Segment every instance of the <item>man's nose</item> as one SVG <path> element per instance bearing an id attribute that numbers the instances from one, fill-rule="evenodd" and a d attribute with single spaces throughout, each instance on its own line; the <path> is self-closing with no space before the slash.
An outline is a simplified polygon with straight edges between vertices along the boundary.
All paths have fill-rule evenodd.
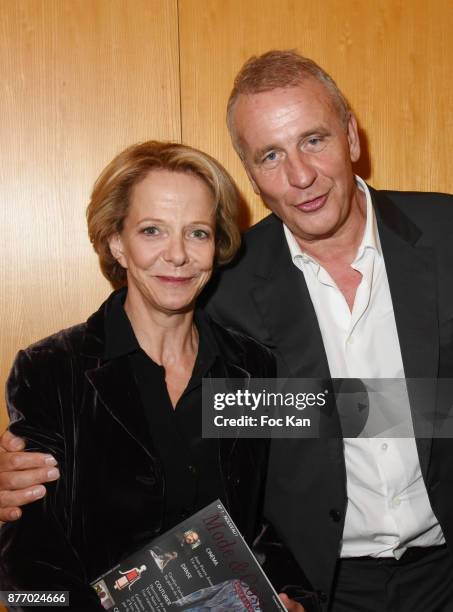
<path id="1" fill-rule="evenodd" d="M 170 236 L 163 256 L 165 261 L 169 262 L 176 266 L 181 266 L 188 262 L 188 257 L 185 242 L 183 236 L 176 235 Z"/>
<path id="2" fill-rule="evenodd" d="M 303 189 L 311 186 L 315 181 L 317 174 L 316 170 L 307 155 L 301 152 L 297 152 L 292 156 L 287 158 L 286 162 L 287 166 L 287 174 L 288 180 L 291 186 Z"/>

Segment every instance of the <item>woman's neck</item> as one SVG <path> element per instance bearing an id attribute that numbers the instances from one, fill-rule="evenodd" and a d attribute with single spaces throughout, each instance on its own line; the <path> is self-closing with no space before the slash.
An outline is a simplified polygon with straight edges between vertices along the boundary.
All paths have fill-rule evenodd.
<path id="1" fill-rule="evenodd" d="M 198 334 L 193 319 L 193 310 L 181 313 L 166 313 L 151 307 L 142 299 L 128 292 L 124 307 L 133 329 L 135 335 L 140 346 L 153 361 L 167 369 L 178 363 L 182 365 L 187 361 L 193 364 L 198 348 Z"/>

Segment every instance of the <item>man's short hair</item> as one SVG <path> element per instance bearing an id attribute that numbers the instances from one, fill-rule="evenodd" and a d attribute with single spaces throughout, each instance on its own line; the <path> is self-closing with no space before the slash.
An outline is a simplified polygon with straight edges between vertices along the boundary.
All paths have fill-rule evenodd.
<path id="1" fill-rule="evenodd" d="M 327 89 L 343 123 L 346 129 L 350 115 L 350 106 L 347 100 L 330 75 L 312 60 L 301 55 L 294 50 L 271 50 L 259 56 L 252 56 L 244 64 L 237 75 L 227 104 L 227 124 L 233 144 L 237 152 L 241 154 L 240 145 L 235 130 L 233 114 L 235 105 L 239 96 L 256 94 L 266 92 L 278 88 L 294 87 L 300 85 L 308 78 L 313 78 L 320 82 Z"/>

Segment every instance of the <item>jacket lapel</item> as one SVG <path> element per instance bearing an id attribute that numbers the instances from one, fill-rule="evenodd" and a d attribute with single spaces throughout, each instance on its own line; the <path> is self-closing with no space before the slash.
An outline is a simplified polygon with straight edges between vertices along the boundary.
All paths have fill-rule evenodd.
<path id="1" fill-rule="evenodd" d="M 422 233 L 396 207 L 387 197 L 372 191 L 375 201 L 379 232 L 391 294 L 406 378 L 436 378 L 438 370 L 438 348 L 437 293 L 433 249 L 416 247 Z"/>
<path id="2" fill-rule="evenodd" d="M 120 356 L 106 361 L 104 355 L 106 343 L 105 334 L 105 322 L 106 314 L 119 291 L 115 291 L 88 320 L 81 350 L 85 357 L 93 359 L 93 368 L 86 371 L 85 376 L 96 391 L 101 409 L 105 409 L 108 414 L 119 423 L 127 433 L 143 450 L 149 457 L 153 458 L 152 452 L 153 448 L 149 426 L 143 409 L 137 384 L 131 370 L 127 355 Z"/>
<path id="3" fill-rule="evenodd" d="M 127 355 L 107 362 L 99 367 L 86 372 L 86 376 L 96 391 L 101 405 L 113 419 L 117 421 L 134 441 L 139 444 L 147 455 L 152 459 L 152 441 L 145 415 L 141 407 L 141 401 L 137 386 L 130 370 Z"/>
<path id="4" fill-rule="evenodd" d="M 281 222 L 276 220 L 273 234 L 270 238 L 270 244 L 266 245 L 260 267 L 256 270 L 254 287 L 252 292 L 256 305 L 275 344 L 271 347 L 283 361 L 292 377 L 330 378 L 329 369 L 319 326 L 307 287 L 301 274 L 292 261 L 285 238 Z"/>
<path id="5" fill-rule="evenodd" d="M 435 390 L 428 380 L 415 382 L 409 379 L 436 379 L 438 370 L 439 349 L 436 276 L 433 249 L 416 246 L 421 237 L 421 232 L 387 197 L 372 190 L 382 247 L 392 300 L 405 374 L 408 381 L 408 389 L 422 473 L 426 476 L 428 466 L 435 409 Z"/>

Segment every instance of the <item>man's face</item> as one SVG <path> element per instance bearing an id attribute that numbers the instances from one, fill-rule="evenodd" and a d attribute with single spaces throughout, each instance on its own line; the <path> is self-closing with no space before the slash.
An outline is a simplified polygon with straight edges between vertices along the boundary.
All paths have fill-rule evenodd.
<path id="1" fill-rule="evenodd" d="M 254 189 L 269 207 L 289 228 L 295 236 L 305 243 L 329 237 L 338 233 L 346 226 L 353 204 L 355 185 L 351 164 L 359 158 L 360 149 L 355 118 L 351 117 L 346 127 L 342 121 L 328 91 L 323 85 L 313 78 L 308 78 L 301 86 L 274 89 L 268 92 L 239 96 L 234 109 L 234 119 L 237 136 L 242 149 L 244 164 Z"/>

